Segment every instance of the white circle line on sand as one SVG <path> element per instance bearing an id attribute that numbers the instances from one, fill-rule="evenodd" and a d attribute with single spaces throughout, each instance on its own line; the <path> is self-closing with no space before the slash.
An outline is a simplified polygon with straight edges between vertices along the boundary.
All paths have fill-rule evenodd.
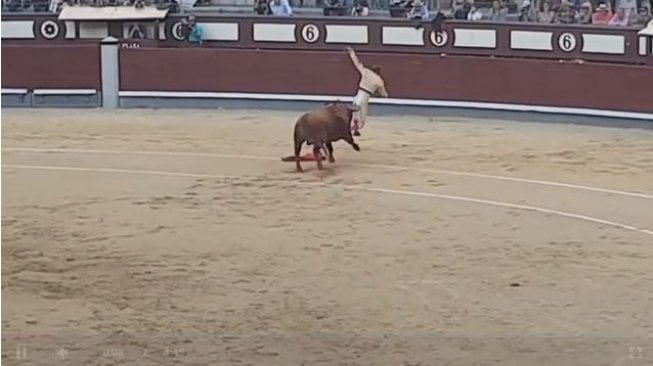
<path id="1" fill-rule="evenodd" d="M 52 166 L 30 165 L 7 165 L 3 164 L 2 168 L 15 169 L 65 171 L 89 172 L 106 173 L 128 174 L 145 175 L 161 175 L 188 178 L 205 178 L 209 179 L 230 178 L 241 178 L 241 176 L 212 175 L 208 174 L 172 172 L 162 171 L 140 170 L 105 168 L 92 168 L 68 166 Z"/>
<path id="2" fill-rule="evenodd" d="M 646 193 L 626 191 L 583 185 L 551 181 L 522 178 L 467 172 L 424 168 L 418 168 L 394 165 L 374 164 L 357 164 L 353 166 L 399 171 L 403 170 L 459 176 L 465 176 L 493 180 L 509 181 L 523 183 L 547 186 L 575 189 L 648 199 L 653 199 L 653 193 Z M 106 154 L 125 154 L 148 155 L 179 156 L 206 157 L 228 159 L 269 160 L 279 161 L 279 158 L 253 155 L 208 153 L 164 151 L 130 151 L 91 149 L 49 148 L 15 147 L 5 147 L 1 150 L 10 151 L 39 152 Z"/>
<path id="3" fill-rule="evenodd" d="M 649 235 L 653 235 L 653 231 L 636 227 L 629 225 L 588 216 L 534 206 L 523 205 L 497 201 L 461 196 L 449 195 L 415 191 L 389 189 L 377 187 L 364 187 L 351 185 L 310 182 L 282 181 L 284 184 L 297 185 L 305 185 L 327 187 L 334 187 L 346 190 L 354 190 L 401 195 L 433 198 L 488 205 L 491 206 L 515 209 L 553 215 L 585 221 L 619 228 L 642 233 Z M 91 168 L 68 166 L 17 165 L 6 164 L 1 167 L 5 169 L 46 170 L 53 171 L 68 171 L 85 172 L 154 175 L 179 177 L 194 178 L 225 179 L 223 178 L 244 178 L 241 176 L 229 176 L 205 174 L 161 171 L 117 169 L 109 168 Z"/>

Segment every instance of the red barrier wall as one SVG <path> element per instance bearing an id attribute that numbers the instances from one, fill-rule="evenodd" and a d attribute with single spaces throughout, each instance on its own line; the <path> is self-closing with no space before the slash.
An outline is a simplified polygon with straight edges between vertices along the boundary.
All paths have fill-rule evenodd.
<path id="1" fill-rule="evenodd" d="M 53 45 L 8 45 L 2 44 L 2 88 L 25 88 L 29 89 L 44 88 L 101 89 L 100 58 L 99 44 Z"/>
<path id="2" fill-rule="evenodd" d="M 653 100 L 650 89 L 653 84 L 653 69 L 647 66 L 561 63 L 547 60 L 527 60 L 478 57 L 366 53 L 360 55 L 363 62 L 376 63 L 383 67 L 388 89 L 392 97 L 404 98 L 492 102 L 653 112 Z M 192 91 L 351 95 L 355 90 L 358 75 L 344 52 L 190 49 L 142 49 L 121 49 L 121 89 L 137 91 Z"/>

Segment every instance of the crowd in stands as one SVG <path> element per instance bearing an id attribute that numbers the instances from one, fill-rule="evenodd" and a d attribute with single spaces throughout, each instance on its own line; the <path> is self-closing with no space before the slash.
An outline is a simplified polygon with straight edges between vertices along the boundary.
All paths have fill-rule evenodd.
<path id="1" fill-rule="evenodd" d="M 466 0 L 454 0 L 447 18 L 457 20 L 505 22 L 510 21 L 562 24 L 575 24 L 615 26 L 645 26 L 651 19 L 651 0 L 608 0 L 604 2 L 597 0 L 495 0 L 490 4 L 482 1 Z M 390 9 L 396 8 L 398 14 L 403 14 L 409 18 L 428 19 L 434 15 L 421 0 L 399 0 L 390 4 Z M 365 9 L 368 0 L 354 0 L 353 10 L 361 6 Z M 353 15 L 364 15 L 368 10 L 362 11 L 351 11 Z"/>
<path id="2" fill-rule="evenodd" d="M 590 24 L 614 26 L 645 26 L 651 18 L 651 1 L 620 0 L 603 2 L 584 0 L 542 0 L 535 4 L 530 0 L 525 0 L 516 6 L 518 20 L 524 22 L 567 24 Z M 508 7 L 498 1 L 494 1 L 490 10 L 487 15 L 479 14 L 478 10 L 464 3 L 464 0 L 458 0 L 458 8 L 454 15 L 455 19 L 479 20 L 486 19 L 497 21 L 507 21 Z"/>
<path id="3" fill-rule="evenodd" d="M 64 4 L 72 5 L 91 6 L 130 6 L 141 7 L 147 5 L 154 5 L 160 8 L 169 8 L 173 13 L 183 9 L 190 10 L 194 6 L 208 4 L 211 0 L 191 0 L 190 6 L 188 0 L 3 0 L 2 10 L 12 12 L 22 11 L 49 12 L 58 13 Z"/>
<path id="4" fill-rule="evenodd" d="M 529 0 L 524 0 L 519 8 L 519 21 L 544 23 L 597 25 L 620 26 L 645 26 L 651 19 L 651 5 L 650 1 L 619 0 L 596 3 L 589 0 L 576 1 L 564 0 L 543 0 L 537 7 Z M 493 9 L 501 8 L 500 5 L 494 4 Z"/>
<path id="5" fill-rule="evenodd" d="M 380 9 L 389 10 L 391 16 L 420 20 L 429 20 L 439 13 L 449 19 L 475 21 L 493 21 L 500 22 L 515 21 L 540 23 L 598 25 L 609 26 L 645 26 L 651 19 L 651 0 L 428 0 L 428 4 L 422 0 L 315 0 L 318 6 L 323 6 L 325 15 L 355 16 L 369 16 L 372 9 Z M 173 12 L 180 10 L 190 10 L 195 6 L 202 6 L 212 0 L 3 0 L 3 10 L 16 11 L 30 7 L 37 11 L 45 11 L 58 12 L 63 3 L 97 6 L 132 6 L 155 5 L 160 8 L 168 8 Z M 261 15 L 291 16 L 295 14 L 293 7 L 304 7 L 304 0 L 254 0 L 254 11 Z"/>
<path id="6" fill-rule="evenodd" d="M 476 21 L 493 21 L 500 22 L 515 21 L 541 23 L 598 25 L 611 26 L 644 26 L 652 19 L 651 10 L 651 0 L 495 0 L 490 3 L 482 0 L 454 0 L 448 11 L 443 12 L 448 19 Z M 427 20 L 433 17 L 436 12 L 428 9 L 437 9 L 437 4 L 426 4 L 421 0 L 394 0 L 386 5 L 380 3 L 380 0 L 354 0 L 324 0 L 324 15 L 336 15 L 369 16 L 371 8 L 387 7 L 393 16 Z M 293 6 L 289 0 L 256 0 L 255 10 L 258 14 L 279 15 L 293 15 Z M 303 6 L 303 0 L 294 6 Z"/>
<path id="7" fill-rule="evenodd" d="M 255 6 L 255 10 L 258 14 L 263 15 L 284 15 L 289 16 L 294 14 L 292 7 L 289 0 L 257 0 Z"/>

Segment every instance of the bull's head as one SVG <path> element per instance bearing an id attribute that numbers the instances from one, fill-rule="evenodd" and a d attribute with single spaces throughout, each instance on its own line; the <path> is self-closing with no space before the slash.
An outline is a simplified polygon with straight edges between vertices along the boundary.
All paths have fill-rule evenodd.
<path id="1" fill-rule="evenodd" d="M 338 101 L 335 103 L 331 103 L 327 104 L 325 108 L 331 112 L 338 120 L 342 122 L 346 129 L 349 130 L 349 125 L 352 119 L 353 113 L 359 110 L 359 108 L 357 105 L 349 103 L 341 103 Z"/>
<path id="2" fill-rule="evenodd" d="M 341 102 L 338 98 L 335 102 L 327 102 L 323 105 L 326 107 L 329 107 L 339 105 L 341 104 Z"/>
<path id="3" fill-rule="evenodd" d="M 328 102 L 324 104 L 325 107 L 329 109 L 340 108 L 344 108 L 348 109 L 353 112 L 360 110 L 358 106 L 352 103 L 344 103 L 339 100 L 334 101 L 336 102 Z"/>

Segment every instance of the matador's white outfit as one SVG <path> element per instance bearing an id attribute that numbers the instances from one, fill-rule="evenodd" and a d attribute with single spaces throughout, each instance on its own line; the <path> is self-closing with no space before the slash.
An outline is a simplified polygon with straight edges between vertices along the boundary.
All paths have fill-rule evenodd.
<path id="1" fill-rule="evenodd" d="M 352 130 L 356 131 L 365 125 L 368 109 L 369 100 L 374 94 L 383 97 L 388 96 L 383 79 L 373 71 L 361 65 L 356 65 L 361 77 L 358 87 L 358 91 L 353 100 L 353 104 L 359 107 L 359 111 L 356 111 L 352 119 Z"/>

